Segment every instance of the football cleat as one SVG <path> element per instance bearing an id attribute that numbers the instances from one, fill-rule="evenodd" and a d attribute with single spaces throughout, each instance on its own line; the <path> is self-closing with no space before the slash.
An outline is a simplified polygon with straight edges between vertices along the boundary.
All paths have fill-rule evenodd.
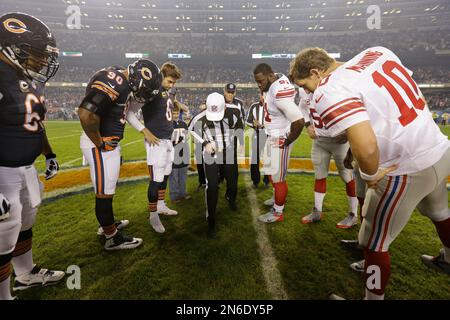
<path id="1" fill-rule="evenodd" d="M 346 300 L 346 299 L 340 296 L 335 294 L 331 294 L 329 297 L 329 300 Z"/>
<path id="2" fill-rule="evenodd" d="M 358 261 L 350 264 L 350 268 L 355 271 L 358 272 L 364 272 L 365 262 L 364 258 L 363 260 Z"/>
<path id="3" fill-rule="evenodd" d="M 351 212 L 346 216 L 348 217 L 345 218 L 336 225 L 337 228 L 346 229 L 348 229 L 356 225 L 357 225 L 358 221 L 357 215 Z"/>
<path id="4" fill-rule="evenodd" d="M 114 236 L 106 240 L 105 245 L 105 249 L 109 251 L 114 250 L 132 249 L 137 247 L 142 244 L 143 240 L 139 238 L 135 238 L 127 236 L 124 235 L 119 232 L 117 232 Z"/>
<path id="5" fill-rule="evenodd" d="M 351 250 L 361 250 L 362 248 L 359 244 L 358 240 L 341 240 L 340 242 L 342 246 L 346 249 Z"/>
<path id="6" fill-rule="evenodd" d="M 273 197 L 269 199 L 265 201 L 264 200 L 264 205 L 268 206 L 273 207 L 274 203 L 275 205 L 275 201 L 274 197 Z"/>
<path id="7" fill-rule="evenodd" d="M 129 220 L 120 220 L 115 222 L 116 228 L 119 230 L 121 230 L 127 226 L 128 226 L 129 222 Z M 104 235 L 104 232 L 102 227 L 100 225 L 98 228 L 97 235 Z"/>
<path id="8" fill-rule="evenodd" d="M 450 263 L 446 262 L 444 258 L 444 249 L 441 249 L 439 255 L 435 257 L 427 255 L 422 255 L 421 258 L 422 262 L 428 267 L 432 268 L 443 273 L 450 275 Z"/>
<path id="9" fill-rule="evenodd" d="M 173 216 L 178 214 L 178 212 L 167 207 L 168 206 L 164 203 L 163 205 L 158 205 L 157 208 L 157 213 L 170 216 Z"/>
<path id="10" fill-rule="evenodd" d="M 62 271 L 56 271 L 45 269 L 35 265 L 31 271 L 16 277 L 14 282 L 13 291 L 18 291 L 25 290 L 32 287 L 39 286 L 46 286 L 55 284 L 59 282 L 66 274 Z"/>
<path id="11" fill-rule="evenodd" d="M 158 213 L 154 212 L 153 211 L 150 215 L 149 220 L 151 225 L 156 232 L 160 233 L 164 233 L 165 231 L 165 229 L 160 220 Z"/>
<path id="12" fill-rule="evenodd" d="M 282 211 L 281 213 L 276 212 L 274 208 L 272 208 L 271 211 L 263 215 L 259 215 L 258 220 L 261 222 L 268 223 L 279 222 L 283 221 L 283 215 Z"/>
<path id="13" fill-rule="evenodd" d="M 302 224 L 308 224 L 322 220 L 323 216 L 323 213 L 316 210 L 318 209 L 314 208 L 313 208 L 312 212 L 308 215 L 302 218 L 301 220 Z"/>
<path id="14" fill-rule="evenodd" d="M 207 233 L 207 237 L 208 239 L 212 239 L 216 238 L 217 234 L 217 231 L 215 226 L 208 226 Z"/>

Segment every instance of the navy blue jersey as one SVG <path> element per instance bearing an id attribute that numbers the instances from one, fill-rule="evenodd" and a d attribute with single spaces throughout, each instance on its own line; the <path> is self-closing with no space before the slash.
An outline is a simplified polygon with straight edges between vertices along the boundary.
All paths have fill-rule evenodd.
<path id="1" fill-rule="evenodd" d="M 86 96 L 87 98 L 93 92 L 99 93 L 107 96 L 110 102 L 108 105 L 98 109 L 96 113 L 100 118 L 100 133 L 102 137 L 117 136 L 122 140 L 126 121 L 125 115 L 131 90 L 129 86 L 127 78 L 120 72 L 121 67 L 109 67 L 96 72 L 87 85 Z"/>
<path id="2" fill-rule="evenodd" d="M 157 138 L 162 139 L 171 139 L 172 134 L 174 129 L 173 124 L 172 114 L 174 97 L 165 90 L 161 89 L 158 95 L 153 98 L 151 102 L 147 102 L 143 105 L 142 110 L 145 127 L 151 131 Z"/>
<path id="3" fill-rule="evenodd" d="M 35 160 L 42 152 L 43 144 L 42 140 L 45 132 L 42 122 L 45 118 L 46 110 L 44 103 L 44 84 L 30 80 L 15 68 L 0 60 L 0 166 L 13 167 L 27 166 L 33 164 Z"/>

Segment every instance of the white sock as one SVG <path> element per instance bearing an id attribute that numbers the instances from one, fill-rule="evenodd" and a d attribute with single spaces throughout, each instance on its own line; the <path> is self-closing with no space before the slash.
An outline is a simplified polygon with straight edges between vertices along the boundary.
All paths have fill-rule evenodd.
<path id="1" fill-rule="evenodd" d="M 279 213 L 283 213 L 284 207 L 284 205 L 278 206 L 280 205 L 274 204 L 274 206 L 273 206 L 276 212 Z"/>
<path id="2" fill-rule="evenodd" d="M 166 204 L 165 205 L 165 200 L 158 200 L 157 205 L 157 207 L 165 206 Z"/>
<path id="3" fill-rule="evenodd" d="M 10 277 L 8 277 L 8 278 L 1 282 L 0 283 L 0 300 L 12 300 L 13 297 L 11 296 L 10 285 Z"/>
<path id="4" fill-rule="evenodd" d="M 450 263 L 450 248 L 444 247 L 444 260 L 449 263 Z"/>
<path id="5" fill-rule="evenodd" d="M 13 257 L 11 261 L 16 275 L 17 276 L 30 272 L 33 268 L 34 266 L 32 254 L 32 250 L 30 250 L 25 253 L 19 256 L 15 257 Z"/>
<path id="6" fill-rule="evenodd" d="M 153 219 L 159 218 L 159 216 L 157 212 L 151 212 L 150 215 L 150 219 L 154 218 Z"/>
<path id="7" fill-rule="evenodd" d="M 323 201 L 325 196 L 325 193 L 314 192 L 314 198 L 315 208 L 320 212 L 322 212 Z"/>
<path id="8" fill-rule="evenodd" d="M 365 290 L 366 294 L 364 299 L 367 300 L 384 300 L 384 294 L 382 295 L 378 295 L 371 292 L 366 288 Z"/>
<path id="9" fill-rule="evenodd" d="M 358 201 L 356 197 L 352 197 L 348 196 L 348 203 L 350 212 L 354 213 L 356 217 L 358 214 Z"/>

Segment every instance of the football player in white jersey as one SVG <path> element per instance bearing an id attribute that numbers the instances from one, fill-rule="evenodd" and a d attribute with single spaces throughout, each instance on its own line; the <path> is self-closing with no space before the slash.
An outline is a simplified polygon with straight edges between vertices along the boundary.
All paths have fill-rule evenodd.
<path id="1" fill-rule="evenodd" d="M 323 214 L 322 210 L 323 202 L 326 192 L 326 180 L 330 163 L 331 157 L 333 157 L 340 176 L 346 185 L 346 189 L 348 200 L 348 215 L 336 225 L 339 228 L 347 229 L 352 227 L 357 224 L 357 202 L 355 186 L 355 181 L 353 177 L 352 171 L 344 167 L 344 161 L 348 151 L 349 145 L 345 136 L 330 137 L 324 127 L 323 123 L 311 103 L 312 93 L 306 93 L 304 89 L 299 88 L 300 104 L 300 108 L 304 115 L 308 115 L 310 125 L 306 125 L 308 134 L 313 141 L 311 152 L 311 156 L 314 167 L 315 174 L 314 197 L 314 207 L 311 213 L 303 217 L 301 221 L 304 225 L 322 220 Z"/>
<path id="2" fill-rule="evenodd" d="M 272 206 L 271 210 L 258 218 L 260 222 L 271 223 L 283 220 L 283 212 L 288 192 L 288 188 L 286 180 L 286 176 L 291 148 L 291 144 L 299 137 L 305 123 L 304 118 L 300 110 L 294 101 L 295 95 L 295 88 L 284 74 L 275 74 L 269 64 L 261 63 L 254 68 L 254 79 L 263 95 L 264 102 L 263 102 L 265 118 L 265 129 L 268 136 L 264 150 L 263 159 L 264 166 L 263 168 L 264 174 L 270 175 L 270 180 L 274 190 L 274 198 L 264 203 Z"/>
<path id="3" fill-rule="evenodd" d="M 366 299 L 383 299 L 390 274 L 390 258 L 388 250 L 390 245 L 405 226 L 415 208 L 433 221 L 444 247 L 437 257 L 422 256 L 423 263 L 450 275 L 450 214 L 446 184 L 447 177 L 450 173 L 450 143 L 434 122 L 424 98 L 417 85 L 411 77 L 413 73 L 405 67 L 394 53 L 384 47 L 374 47 L 365 50 L 346 63 L 339 63 L 329 56 L 325 50 L 318 48 L 311 48 L 301 51 L 291 63 L 290 72 L 296 84 L 313 93 L 314 106 L 331 137 L 346 134 L 354 157 L 358 163 L 361 176 L 368 186 L 363 211 L 364 220 L 359 233 L 359 243 L 364 247 L 366 290 Z"/>

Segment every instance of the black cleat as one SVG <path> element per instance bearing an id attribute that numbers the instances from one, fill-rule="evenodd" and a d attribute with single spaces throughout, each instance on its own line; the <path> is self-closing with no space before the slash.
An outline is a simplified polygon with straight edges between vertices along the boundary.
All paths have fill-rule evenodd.
<path id="1" fill-rule="evenodd" d="M 444 249 L 441 249 L 439 255 L 435 257 L 427 255 L 422 255 L 421 258 L 422 261 L 426 266 L 436 270 L 443 273 L 450 275 L 450 263 L 446 262 L 444 258 Z"/>
<path id="2" fill-rule="evenodd" d="M 346 249 L 351 250 L 362 250 L 362 247 L 359 245 L 358 240 L 340 240 L 341 245 Z"/>

